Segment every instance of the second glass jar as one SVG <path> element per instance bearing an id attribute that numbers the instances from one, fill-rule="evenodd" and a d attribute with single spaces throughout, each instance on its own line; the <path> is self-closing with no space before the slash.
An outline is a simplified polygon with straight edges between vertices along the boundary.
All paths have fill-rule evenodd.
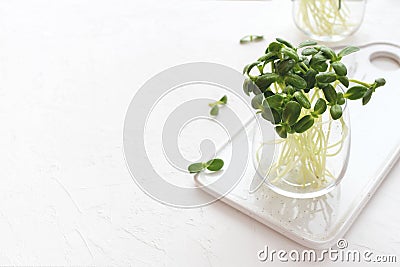
<path id="1" fill-rule="evenodd" d="M 293 0 L 293 18 L 295 23 L 299 29 L 312 38 L 319 41 L 330 42 L 340 41 L 357 31 L 361 24 L 365 13 L 366 0 Z"/>

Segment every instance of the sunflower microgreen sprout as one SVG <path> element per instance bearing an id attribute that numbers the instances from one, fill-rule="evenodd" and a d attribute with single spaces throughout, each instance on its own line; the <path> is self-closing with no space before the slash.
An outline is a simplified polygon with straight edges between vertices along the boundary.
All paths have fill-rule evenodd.
<path id="1" fill-rule="evenodd" d="M 245 66 L 244 73 L 247 77 L 244 83 L 244 90 L 247 95 L 254 94 L 252 105 L 259 113 L 264 114 L 267 107 L 271 112 L 273 116 L 262 116 L 277 126 L 276 130 L 280 137 L 285 138 L 290 134 L 304 132 L 314 124 L 315 119 L 319 118 L 328 109 L 333 120 L 341 118 L 345 99 L 353 100 L 362 99 L 363 105 L 367 104 L 377 88 L 386 84 L 383 78 L 377 79 L 372 83 L 347 78 L 347 67 L 340 61 L 343 57 L 358 51 L 357 47 L 346 47 L 337 54 L 330 48 L 319 44 L 313 41 L 305 41 L 297 47 L 278 37 L 276 42 L 270 43 L 264 55 L 254 62 Z M 351 82 L 355 84 L 343 93 L 338 90 L 338 84 L 348 88 Z M 252 70 L 256 69 L 258 73 L 254 75 Z M 311 106 L 314 99 L 315 105 Z"/>
<path id="2" fill-rule="evenodd" d="M 260 35 L 248 35 L 244 36 L 244 37 L 240 39 L 240 44 L 246 44 L 246 43 L 262 41 L 264 38 L 264 36 Z"/>
<path id="3" fill-rule="evenodd" d="M 337 53 L 332 49 L 323 45 L 319 45 L 313 41 L 305 41 L 296 46 L 283 39 L 278 38 L 269 44 L 264 54 L 255 61 L 245 66 L 243 73 L 247 77 L 243 85 L 243 90 L 248 96 L 252 95 L 251 105 L 263 118 L 273 124 L 276 132 L 283 140 L 280 141 L 284 152 L 278 157 L 278 161 L 272 166 L 272 170 L 280 168 L 281 176 L 276 178 L 277 179 L 290 172 L 290 168 L 294 168 L 293 160 L 304 163 L 298 175 L 312 176 L 311 181 L 320 184 L 326 175 L 333 176 L 325 169 L 327 150 L 337 147 L 338 151 L 332 155 L 339 153 L 348 131 L 342 116 L 346 100 L 355 100 L 362 99 L 362 104 L 367 105 L 377 88 L 385 85 L 385 79 L 379 78 L 372 82 L 368 82 L 351 79 L 347 76 L 347 67 L 341 62 L 342 58 L 359 50 L 357 47 L 349 46 Z M 333 147 L 328 145 L 328 137 L 324 136 L 324 131 L 322 127 L 322 116 L 327 112 L 332 121 L 340 120 L 343 130 L 343 139 Z M 287 166 L 287 169 L 282 170 L 283 166 Z"/>
<path id="4" fill-rule="evenodd" d="M 227 104 L 227 97 L 225 94 L 220 100 L 210 103 L 209 104 L 210 108 L 211 107 L 210 111 L 210 115 L 215 116 L 217 116 L 219 113 L 219 107 Z"/>
<path id="5" fill-rule="evenodd" d="M 216 158 L 205 162 L 194 163 L 190 165 L 189 164 L 188 171 L 191 173 L 198 173 L 206 169 L 213 172 L 218 171 L 224 166 L 224 161 L 221 159 Z"/>

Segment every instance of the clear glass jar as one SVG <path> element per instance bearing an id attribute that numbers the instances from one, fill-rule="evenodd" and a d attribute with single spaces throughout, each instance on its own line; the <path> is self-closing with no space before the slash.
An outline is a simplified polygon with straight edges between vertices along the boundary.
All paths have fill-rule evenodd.
<path id="1" fill-rule="evenodd" d="M 336 187 L 342 179 L 346 171 L 348 163 L 350 147 L 350 123 L 347 106 L 347 102 L 342 106 L 343 110 L 343 114 L 341 118 L 337 120 L 333 120 L 330 115 L 328 110 L 318 119 L 310 129 L 303 133 L 288 134 L 287 138 L 283 139 L 278 136 L 273 140 L 260 140 L 260 137 L 254 137 L 253 142 L 254 165 L 257 170 L 257 175 L 263 180 L 265 185 L 277 193 L 288 197 L 297 198 L 311 198 L 321 196 L 328 193 Z M 263 150 L 268 151 L 274 151 L 274 155 L 262 154 Z M 275 146 L 275 150 L 265 149 L 265 146 Z"/>
<path id="2" fill-rule="evenodd" d="M 313 39 L 326 42 L 333 42 L 342 40 L 357 31 L 361 24 L 365 13 L 366 0 L 293 0 L 293 18 L 296 25 L 300 30 Z"/>

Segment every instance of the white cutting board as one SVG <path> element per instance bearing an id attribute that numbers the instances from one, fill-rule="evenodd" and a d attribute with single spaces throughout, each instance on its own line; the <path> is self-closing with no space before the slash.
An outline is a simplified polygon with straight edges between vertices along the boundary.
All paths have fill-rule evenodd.
<path id="1" fill-rule="evenodd" d="M 383 43 L 375 43 L 362 46 L 360 51 L 345 58 L 349 71 L 349 77 L 373 82 L 376 77 L 384 77 L 387 82 L 386 86 L 378 89 L 367 106 L 362 106 L 359 100 L 349 102 L 351 133 L 352 142 L 348 169 L 339 187 L 323 197 L 311 199 L 298 199 L 288 198 L 277 194 L 263 186 L 254 194 L 249 194 L 249 188 L 255 172 L 253 160 L 250 155 L 248 159 L 248 167 L 245 174 L 236 187 L 220 200 L 291 239 L 307 247 L 318 249 L 330 247 L 345 234 L 392 167 L 396 164 L 400 154 L 400 69 L 392 70 L 382 70 L 371 63 L 370 59 L 376 57 L 388 57 L 400 63 L 400 47 L 396 45 Z M 219 195 L 218 189 L 211 186 L 216 176 L 204 173 L 195 176 L 196 181 L 206 191 L 211 194 Z M 225 166 L 229 166 L 228 144 L 218 151 L 218 156 L 225 159 Z M 244 132 L 233 138 L 240 138 L 241 134 L 251 137 L 246 137 L 251 145 L 253 135 Z M 255 121 L 247 126 L 246 131 L 252 131 Z"/>

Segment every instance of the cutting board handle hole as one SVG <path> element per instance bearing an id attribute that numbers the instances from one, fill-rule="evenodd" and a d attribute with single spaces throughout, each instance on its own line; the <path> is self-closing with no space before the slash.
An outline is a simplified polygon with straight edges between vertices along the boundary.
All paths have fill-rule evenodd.
<path id="1" fill-rule="evenodd" d="M 385 71 L 394 71 L 400 69 L 400 58 L 398 55 L 391 52 L 385 51 L 379 51 L 371 54 L 369 59 L 372 65 L 373 65 L 379 69 Z"/>

